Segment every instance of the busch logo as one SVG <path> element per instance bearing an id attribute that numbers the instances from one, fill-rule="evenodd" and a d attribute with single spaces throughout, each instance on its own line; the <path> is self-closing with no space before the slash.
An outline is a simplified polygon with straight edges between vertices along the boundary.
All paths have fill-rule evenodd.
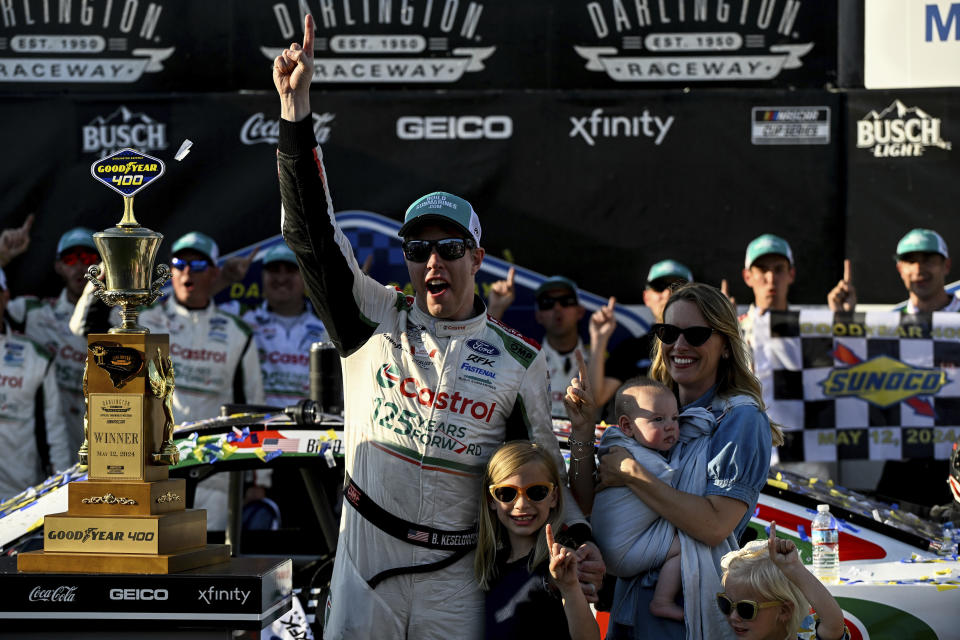
<path id="1" fill-rule="evenodd" d="M 74 586 L 61 586 L 51 589 L 47 589 L 37 586 L 32 589 L 27 600 L 31 602 L 43 601 L 44 602 L 73 602 L 75 598 L 75 593 L 78 587 Z"/>
<path id="2" fill-rule="evenodd" d="M 572 127 L 569 133 L 569 137 L 581 136 L 590 146 L 594 146 L 597 138 L 634 137 L 644 136 L 650 138 L 654 138 L 655 145 L 659 146 L 662 142 L 674 121 L 674 117 L 670 116 L 665 119 L 651 115 L 646 108 L 640 116 L 603 116 L 603 108 L 597 108 L 592 111 L 590 116 L 580 117 L 570 117 Z"/>
<path id="3" fill-rule="evenodd" d="M 98 116 L 82 128 L 82 147 L 84 153 L 96 153 L 103 158 L 123 148 L 134 147 L 140 151 L 163 150 L 168 148 L 167 125 L 151 118 L 142 113 L 133 113 L 124 106 L 121 107 L 105 118 Z"/>
<path id="4" fill-rule="evenodd" d="M 279 139 L 279 119 L 268 119 L 261 111 L 248 118 L 241 128 L 240 137 L 241 144 L 252 145 L 259 143 L 277 144 Z M 331 130 L 329 125 L 336 116 L 328 112 L 322 114 L 313 113 L 313 128 L 317 143 L 322 145 L 328 142 Z"/>
<path id="5" fill-rule="evenodd" d="M 941 136 L 941 119 L 933 117 L 917 107 L 909 108 L 899 100 L 895 101 L 881 112 L 871 111 L 861 120 L 857 121 L 857 148 L 870 149 L 874 157 L 916 157 L 922 155 L 927 147 L 936 147 L 948 151 L 953 147 L 951 142 L 943 140 Z"/>

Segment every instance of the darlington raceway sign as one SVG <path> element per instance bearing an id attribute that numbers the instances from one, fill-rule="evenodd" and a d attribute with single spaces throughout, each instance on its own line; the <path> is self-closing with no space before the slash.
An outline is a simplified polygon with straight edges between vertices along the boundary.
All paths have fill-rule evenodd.
<path id="1" fill-rule="evenodd" d="M 798 17 L 820 13 L 821 6 L 796 0 L 703 0 L 688 2 L 605 0 L 592 0 L 582 5 L 598 44 L 591 46 L 575 45 L 574 50 L 585 60 L 587 70 L 604 73 L 617 82 L 721 82 L 766 81 L 776 78 L 785 70 L 797 70 L 804 66 L 804 57 L 818 44 L 800 30 Z"/>
<path id="2" fill-rule="evenodd" d="M 0 38 L 6 45 L 0 53 L 0 82 L 69 84 L 88 83 L 130 84 L 138 82 L 143 75 L 163 70 L 163 62 L 174 53 L 175 47 L 158 47 L 159 35 L 158 28 L 165 6 L 160 2 L 146 2 L 139 0 L 123 0 L 59 2 L 28 0 L 13 2 L 0 2 Z"/>
<path id="3" fill-rule="evenodd" d="M 464 0 L 408 0 L 392 2 L 345 1 L 341 3 L 299 1 L 289 0 L 272 4 L 272 18 L 275 25 L 274 42 L 287 44 L 301 39 L 305 7 L 312 12 L 316 25 L 314 81 L 325 83 L 360 83 L 383 84 L 406 83 L 456 83 L 467 73 L 484 70 L 484 61 L 495 53 L 497 46 L 475 46 L 481 40 L 480 26 L 484 3 Z M 271 60 L 281 53 L 282 46 L 261 46 L 262 55 Z"/>

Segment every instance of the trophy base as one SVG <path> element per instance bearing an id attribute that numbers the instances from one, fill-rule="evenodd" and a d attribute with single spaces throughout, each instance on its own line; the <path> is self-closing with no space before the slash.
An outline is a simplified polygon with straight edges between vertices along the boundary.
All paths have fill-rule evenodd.
<path id="1" fill-rule="evenodd" d="M 227 562 L 230 558 L 230 545 L 208 545 L 174 554 L 157 555 L 147 554 L 120 554 L 35 551 L 18 554 L 17 559 L 17 569 L 22 572 L 43 573 L 78 573 L 97 574 L 122 573 L 139 574 L 168 574 L 204 566 Z"/>
<path id="2" fill-rule="evenodd" d="M 186 483 L 184 479 L 169 479 L 153 482 L 108 482 L 89 480 L 71 482 L 68 486 L 68 512 L 75 515 L 99 516 L 104 515 L 153 515 L 183 510 L 186 497 Z"/>
<path id="3" fill-rule="evenodd" d="M 46 515 L 44 519 L 44 550 L 57 552 L 135 554 L 170 554 L 200 547 L 206 544 L 206 509 L 191 509 L 151 515 L 105 516 L 80 515 L 68 512 Z"/>

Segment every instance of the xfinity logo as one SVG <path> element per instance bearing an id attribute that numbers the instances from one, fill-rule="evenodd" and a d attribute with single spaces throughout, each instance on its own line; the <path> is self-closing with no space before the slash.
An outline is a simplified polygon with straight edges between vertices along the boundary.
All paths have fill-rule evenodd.
<path id="1" fill-rule="evenodd" d="M 152 601 L 150 600 L 163 601 L 168 600 L 169 596 L 167 589 L 148 589 L 150 588 L 136 589 L 131 588 L 125 589 L 115 588 L 110 590 L 109 594 L 110 600 L 139 601 Z"/>
<path id="2" fill-rule="evenodd" d="M 570 117 L 572 127 L 569 133 L 569 137 L 581 136 L 590 146 L 595 146 L 597 138 L 634 137 L 642 136 L 654 139 L 655 146 L 661 144 L 674 121 L 674 117 L 670 116 L 665 119 L 651 115 L 646 108 L 640 116 L 605 116 L 603 108 L 595 108 L 588 117 Z"/>
<path id="3" fill-rule="evenodd" d="M 512 137 L 513 129 L 513 122 L 511 117 L 504 115 L 481 116 L 473 115 L 464 116 L 405 116 L 398 118 L 396 125 L 397 138 L 404 140 L 445 140 L 508 139 Z"/>
<path id="4" fill-rule="evenodd" d="M 231 590 L 221 589 L 217 589 L 214 585 L 206 589 L 200 590 L 198 598 L 208 605 L 215 601 L 222 601 L 239 602 L 244 605 L 251 592 L 250 590 L 244 591 L 237 588 Z"/>

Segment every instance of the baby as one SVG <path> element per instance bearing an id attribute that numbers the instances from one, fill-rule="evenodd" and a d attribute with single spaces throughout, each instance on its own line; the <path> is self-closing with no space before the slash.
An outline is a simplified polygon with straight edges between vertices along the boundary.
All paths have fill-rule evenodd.
<path id="1" fill-rule="evenodd" d="M 639 376 L 628 381 L 618 390 L 615 402 L 617 425 L 606 430 L 599 444 L 600 456 L 614 446 L 623 447 L 642 465 L 666 483 L 674 485 L 673 479 L 678 470 L 670 462 L 670 453 L 680 438 L 678 403 L 673 393 L 660 382 Z M 639 535 L 660 518 L 625 487 L 613 487 L 597 493 L 592 518 L 594 534 L 608 564 L 608 570 L 620 577 L 627 578 L 644 570 L 625 558 L 635 556 L 633 548 Z M 683 608 L 674 601 L 682 586 L 680 543 L 675 533 L 662 565 L 650 605 L 650 612 L 657 616 L 677 620 L 683 620 Z"/>

